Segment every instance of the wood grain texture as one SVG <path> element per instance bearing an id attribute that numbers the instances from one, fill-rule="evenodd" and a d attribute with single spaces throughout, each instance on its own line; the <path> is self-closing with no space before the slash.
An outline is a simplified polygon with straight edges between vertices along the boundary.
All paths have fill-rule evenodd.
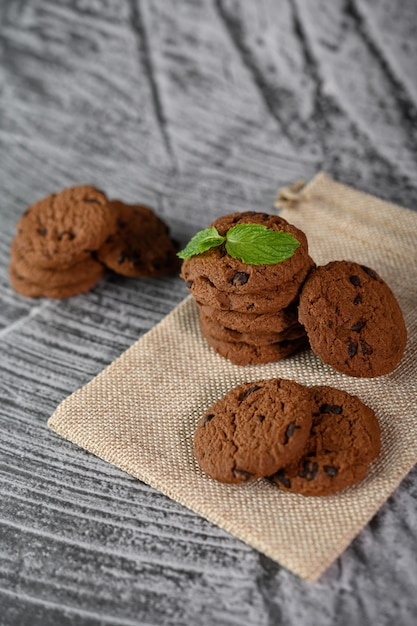
<path id="1" fill-rule="evenodd" d="M 30 300 L 13 293 L 8 280 L 9 249 L 16 221 L 27 205 L 52 191 L 77 183 L 94 183 L 113 197 L 148 203 L 170 224 L 176 237 L 183 242 L 212 219 L 231 210 L 269 209 L 278 187 L 324 169 L 339 180 L 417 210 L 417 42 L 417 9 L 413 0 L 396 4 L 385 0 L 257 0 L 182 0 L 156 3 L 149 0 L 2 0 L 0 7 L 0 427 L 0 626 L 14 626 L 178 624 L 226 625 L 319 624 L 416 624 L 417 551 L 414 534 L 417 505 L 417 474 L 414 470 L 361 534 L 316 585 L 305 583 L 252 549 L 152 489 L 47 431 L 46 420 L 60 401 L 99 372 L 172 309 L 187 294 L 181 279 L 136 280 L 107 276 L 89 293 L 61 302 L 44 299 Z"/>

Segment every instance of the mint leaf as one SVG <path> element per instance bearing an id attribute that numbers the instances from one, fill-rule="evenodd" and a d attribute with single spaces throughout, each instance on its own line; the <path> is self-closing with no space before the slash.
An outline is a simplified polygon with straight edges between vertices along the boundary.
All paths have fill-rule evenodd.
<path id="1" fill-rule="evenodd" d="M 182 259 L 188 259 L 193 256 L 201 253 L 213 247 L 216 247 L 222 244 L 227 238 L 220 235 L 215 227 L 211 227 L 198 232 L 194 235 L 185 248 L 177 253 L 177 256 Z"/>
<path id="2" fill-rule="evenodd" d="M 248 264 L 257 265 L 266 265 L 280 263 L 291 257 L 299 246 L 300 242 L 289 233 L 282 231 L 277 231 L 270 229 L 260 224 L 238 224 L 227 231 L 226 239 L 226 250 L 232 257 L 237 258 Z"/>

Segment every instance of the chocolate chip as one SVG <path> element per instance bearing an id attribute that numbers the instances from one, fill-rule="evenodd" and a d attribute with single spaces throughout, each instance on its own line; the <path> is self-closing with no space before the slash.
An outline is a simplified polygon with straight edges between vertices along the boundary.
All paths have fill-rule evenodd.
<path id="1" fill-rule="evenodd" d="M 364 321 L 358 321 L 351 327 L 351 331 L 359 333 L 362 328 L 366 325 L 366 322 Z"/>
<path id="2" fill-rule="evenodd" d="M 314 461 L 311 461 L 305 460 L 303 464 L 303 468 L 298 474 L 300 477 L 305 478 L 309 481 L 313 480 L 317 474 L 318 470 L 318 463 Z"/>
<path id="3" fill-rule="evenodd" d="M 191 289 L 191 288 L 193 284 L 193 280 L 188 280 L 190 281 L 186 281 L 186 284 L 187 288 Z"/>
<path id="4" fill-rule="evenodd" d="M 162 268 L 162 264 L 160 260 L 152 260 L 151 263 L 152 267 L 156 270 L 160 270 Z"/>
<path id="5" fill-rule="evenodd" d="M 122 252 L 122 253 L 119 254 L 118 259 L 118 263 L 121 264 L 125 261 L 126 257 L 126 254 Z"/>
<path id="6" fill-rule="evenodd" d="M 58 234 L 58 240 L 67 239 L 65 240 L 71 241 L 75 238 L 75 234 L 73 232 L 69 231 L 63 231 Z"/>
<path id="7" fill-rule="evenodd" d="M 302 428 L 294 423 L 296 422 L 291 422 L 286 429 L 284 434 L 285 436 L 284 444 L 287 444 L 289 440 L 293 435 L 296 429 Z"/>
<path id="8" fill-rule="evenodd" d="M 320 413 L 342 414 L 342 406 L 338 405 L 324 404 L 322 404 L 319 409 Z"/>
<path id="9" fill-rule="evenodd" d="M 373 279 L 376 280 L 377 280 L 377 276 L 375 272 L 371 269 L 365 266 L 361 265 L 362 270 Z"/>
<path id="10" fill-rule="evenodd" d="M 206 415 L 203 421 L 203 426 L 204 426 L 209 422 L 215 417 L 215 414 L 210 414 Z"/>
<path id="11" fill-rule="evenodd" d="M 87 197 L 83 199 L 85 200 L 84 201 L 88 203 L 93 203 L 100 204 L 99 200 L 95 198 L 91 198 Z"/>
<path id="12" fill-rule="evenodd" d="M 357 354 L 358 346 L 357 342 L 350 340 L 349 339 L 348 350 L 348 355 L 351 359 L 352 358 Z"/>
<path id="13" fill-rule="evenodd" d="M 39 228 L 37 231 L 39 235 L 44 236 L 46 236 L 48 231 L 47 230 L 46 228 Z"/>
<path id="14" fill-rule="evenodd" d="M 283 469 L 279 469 L 274 476 L 275 479 L 287 488 L 291 488 L 291 482 L 289 478 L 285 476 L 285 470 Z"/>
<path id="15" fill-rule="evenodd" d="M 359 276 L 355 275 L 351 275 L 349 278 L 350 281 L 354 286 L 361 287 L 361 282 Z"/>
<path id="16" fill-rule="evenodd" d="M 362 302 L 362 298 L 361 294 L 357 294 L 353 302 L 354 305 L 357 305 Z"/>
<path id="17" fill-rule="evenodd" d="M 251 304 L 247 306 L 247 310 L 249 311 L 253 310 L 254 306 L 255 306 L 254 303 L 251 303 Z"/>
<path id="18" fill-rule="evenodd" d="M 332 328 L 333 326 L 333 322 L 332 320 L 328 320 L 327 324 L 328 328 Z"/>
<path id="19" fill-rule="evenodd" d="M 365 355 L 369 355 L 373 353 L 373 348 L 366 342 L 362 340 L 360 342 L 362 354 Z"/>
<path id="20" fill-rule="evenodd" d="M 322 467 L 324 471 L 329 477 L 333 477 L 337 475 L 338 473 L 338 468 L 337 468 L 333 466 L 326 465 Z"/>
<path id="21" fill-rule="evenodd" d="M 238 272 L 233 276 L 232 281 L 232 285 L 235 286 L 242 286 L 248 282 L 249 276 L 250 275 L 244 272 Z"/>
<path id="22" fill-rule="evenodd" d="M 250 388 L 239 397 L 240 402 L 244 401 L 249 395 L 258 390 L 262 388 L 261 386 L 257 385 L 254 386 Z"/>
<path id="23" fill-rule="evenodd" d="M 117 227 L 121 229 L 125 228 L 126 227 L 128 223 L 125 221 L 119 218 L 118 218 L 116 222 Z"/>
<path id="24" fill-rule="evenodd" d="M 258 418 L 261 423 L 265 420 L 265 415 L 258 415 Z"/>
<path id="25" fill-rule="evenodd" d="M 235 475 L 236 476 L 241 476 L 246 480 L 248 480 L 253 477 L 253 473 L 248 472 L 248 471 L 236 469 L 234 469 L 233 472 Z"/>
<path id="26" fill-rule="evenodd" d="M 105 243 L 109 244 L 114 242 L 114 237 L 113 235 L 109 235 L 105 242 Z"/>

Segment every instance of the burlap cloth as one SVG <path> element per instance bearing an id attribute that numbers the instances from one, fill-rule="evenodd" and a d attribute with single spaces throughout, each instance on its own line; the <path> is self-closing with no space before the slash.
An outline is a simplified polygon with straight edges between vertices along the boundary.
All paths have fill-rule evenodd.
<path id="1" fill-rule="evenodd" d="M 314 581 L 345 548 L 374 514 L 417 460 L 417 214 L 335 182 L 322 172 L 310 183 L 281 190 L 276 205 L 284 217 L 305 231 L 309 239 L 312 256 L 319 265 L 335 259 L 351 259 L 375 268 L 395 292 L 404 313 L 409 335 L 406 352 L 400 365 L 392 374 L 375 379 L 355 379 L 335 372 L 308 351 L 283 361 L 264 365 L 241 367 L 232 364 L 214 353 L 200 335 L 196 306 L 190 296 L 92 381 L 62 402 L 48 423 L 57 433 L 150 485 L 226 530 L 305 579 Z M 332 496 L 313 498 L 284 493 L 265 479 L 244 485 L 223 485 L 205 477 L 192 456 L 192 439 L 196 423 L 207 407 L 238 383 L 269 377 L 285 377 L 307 385 L 328 384 L 357 395 L 376 411 L 382 430 L 382 453 L 362 483 Z"/>

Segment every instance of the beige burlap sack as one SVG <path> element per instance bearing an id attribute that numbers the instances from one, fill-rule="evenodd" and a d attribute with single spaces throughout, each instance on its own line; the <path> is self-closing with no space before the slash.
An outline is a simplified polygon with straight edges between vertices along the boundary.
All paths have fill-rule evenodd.
<path id="1" fill-rule="evenodd" d="M 302 577 L 314 581 L 351 541 L 417 461 L 417 214 L 337 183 L 324 174 L 319 174 L 310 184 L 282 190 L 276 207 L 285 207 L 282 215 L 307 233 L 313 258 L 319 265 L 335 259 L 351 259 L 376 269 L 393 289 L 403 310 L 409 334 L 408 345 L 401 364 L 392 374 L 375 379 L 357 379 L 336 373 L 308 350 L 281 362 L 247 367 L 236 366 L 215 354 L 201 337 L 196 308 L 192 299 L 188 298 L 92 381 L 63 401 L 49 421 L 49 426 L 59 434 L 152 486 L 221 527 Z M 202 473 L 193 457 L 192 440 L 196 423 L 207 407 L 238 383 L 269 377 L 284 377 L 307 385 L 328 384 L 357 395 L 376 411 L 382 428 L 382 453 L 363 482 L 338 494 L 320 498 L 310 498 L 282 492 L 265 479 L 243 485 L 224 485 L 211 480 Z"/>

